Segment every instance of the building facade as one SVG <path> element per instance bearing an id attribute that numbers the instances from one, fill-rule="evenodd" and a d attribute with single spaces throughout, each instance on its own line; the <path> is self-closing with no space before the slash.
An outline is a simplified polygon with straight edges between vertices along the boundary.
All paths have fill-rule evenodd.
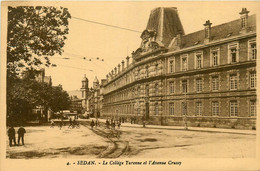
<path id="1" fill-rule="evenodd" d="M 134 117 L 140 122 L 145 119 L 148 123 L 166 125 L 184 125 L 185 121 L 190 126 L 199 126 L 233 128 L 240 128 L 255 129 L 256 117 L 256 60 L 257 56 L 256 41 L 256 15 L 248 15 L 249 11 L 244 7 L 239 14 L 241 18 L 220 25 L 212 26 L 209 20 L 202 25 L 203 29 L 186 35 L 183 28 L 176 8 L 157 8 L 152 11 L 146 28 L 141 35 L 142 42 L 140 48 L 133 52 L 131 57 L 126 57 L 126 63 L 124 60 L 107 75 L 107 80 L 103 87 L 103 106 L 102 117 L 111 117 L 115 118 L 123 117 L 127 118 Z"/>

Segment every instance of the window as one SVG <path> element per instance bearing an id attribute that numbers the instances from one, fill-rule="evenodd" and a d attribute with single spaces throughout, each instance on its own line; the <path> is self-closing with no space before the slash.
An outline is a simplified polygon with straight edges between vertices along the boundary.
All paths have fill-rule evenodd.
<path id="1" fill-rule="evenodd" d="M 256 82 L 257 84 L 256 79 L 256 73 L 250 73 L 250 88 L 256 88 Z"/>
<path id="2" fill-rule="evenodd" d="M 169 106 L 169 113 L 170 115 L 174 115 L 174 103 L 170 103 Z"/>
<path id="3" fill-rule="evenodd" d="M 169 63 L 169 72 L 172 73 L 174 72 L 174 60 L 170 60 Z"/>
<path id="4" fill-rule="evenodd" d="M 181 58 L 181 65 L 182 71 L 186 71 L 188 66 L 187 65 L 187 56 L 185 56 Z"/>
<path id="5" fill-rule="evenodd" d="M 146 66 L 146 76 L 149 77 L 149 66 Z"/>
<path id="6" fill-rule="evenodd" d="M 212 77 L 212 91 L 218 91 L 219 89 L 219 77 Z"/>
<path id="7" fill-rule="evenodd" d="M 155 95 L 158 95 L 159 93 L 159 91 L 158 84 L 155 84 Z"/>
<path id="8" fill-rule="evenodd" d="M 230 116 L 233 117 L 238 115 L 238 106 L 237 101 L 231 101 L 230 104 Z"/>
<path id="9" fill-rule="evenodd" d="M 257 113 L 256 108 L 256 100 L 251 100 L 250 103 L 250 116 L 251 116 L 255 117 L 256 115 L 256 111 Z"/>
<path id="10" fill-rule="evenodd" d="M 202 53 L 197 53 L 195 56 L 195 68 L 198 69 L 202 68 Z"/>
<path id="11" fill-rule="evenodd" d="M 182 93 L 187 93 L 187 80 L 182 80 Z"/>
<path id="12" fill-rule="evenodd" d="M 84 91 L 82 91 L 82 98 L 84 98 Z"/>
<path id="13" fill-rule="evenodd" d="M 149 85 L 146 85 L 146 96 L 149 96 Z"/>
<path id="14" fill-rule="evenodd" d="M 212 54 L 212 62 L 213 66 L 215 66 L 219 65 L 218 62 L 218 51 L 213 51 Z"/>
<path id="15" fill-rule="evenodd" d="M 253 41 L 249 41 L 249 47 L 248 51 L 249 55 L 248 53 L 249 57 L 249 60 L 256 60 L 257 56 L 257 53 L 256 42 L 254 39 Z"/>
<path id="16" fill-rule="evenodd" d="M 234 45 L 229 45 L 229 63 L 234 63 L 239 62 L 238 49 L 238 44 L 232 44 Z"/>
<path id="17" fill-rule="evenodd" d="M 202 79 L 200 78 L 201 79 L 196 79 L 196 92 L 202 92 Z"/>
<path id="18" fill-rule="evenodd" d="M 169 85 L 169 90 L 170 94 L 173 94 L 174 92 L 174 82 L 170 82 Z"/>
<path id="19" fill-rule="evenodd" d="M 155 73 L 157 76 L 158 72 L 158 64 L 156 64 L 155 67 Z"/>
<path id="20" fill-rule="evenodd" d="M 212 102 L 212 115 L 215 116 L 219 115 L 219 102 L 215 101 L 217 102 Z"/>
<path id="21" fill-rule="evenodd" d="M 237 75 L 230 75 L 230 90 L 236 90 L 237 88 Z"/>
<path id="22" fill-rule="evenodd" d="M 158 115 L 159 114 L 158 103 L 155 103 L 155 115 Z"/>
<path id="23" fill-rule="evenodd" d="M 187 115 L 187 106 L 186 102 L 182 102 L 182 115 Z"/>
<path id="24" fill-rule="evenodd" d="M 196 102 L 196 110 L 195 108 L 196 115 L 201 116 L 202 114 L 202 102 Z"/>

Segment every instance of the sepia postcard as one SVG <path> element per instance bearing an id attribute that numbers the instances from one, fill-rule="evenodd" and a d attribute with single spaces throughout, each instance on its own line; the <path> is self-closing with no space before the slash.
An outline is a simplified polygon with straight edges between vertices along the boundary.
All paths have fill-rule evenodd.
<path id="1" fill-rule="evenodd" d="M 0 171 L 57 170 L 213 170 L 260 170 L 259 157 L 259 102 L 257 98 L 259 82 L 258 74 L 259 48 L 259 19 L 260 3 L 256 1 L 246 2 L 236 1 L 87 1 L 1 1 L 1 79 L 0 90 L 1 148 Z"/>

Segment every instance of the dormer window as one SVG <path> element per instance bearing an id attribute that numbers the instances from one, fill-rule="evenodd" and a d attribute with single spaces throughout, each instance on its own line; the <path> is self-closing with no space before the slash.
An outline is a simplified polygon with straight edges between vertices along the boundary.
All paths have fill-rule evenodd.
<path id="1" fill-rule="evenodd" d="M 195 69 L 198 69 L 202 68 L 203 62 L 203 56 L 202 52 L 199 52 L 195 53 Z"/>
<path id="2" fill-rule="evenodd" d="M 188 60 L 187 55 L 185 55 L 181 57 L 181 69 L 182 71 L 186 71 L 188 68 Z"/>
<path id="3" fill-rule="evenodd" d="M 230 63 L 235 63 L 239 62 L 239 48 L 238 43 L 233 44 L 229 45 L 229 55 L 228 53 L 229 59 L 228 58 L 229 62 Z"/>
<path id="4" fill-rule="evenodd" d="M 249 40 L 248 47 L 248 52 L 249 60 L 256 60 L 257 56 L 257 53 L 256 40 L 251 40 L 250 42 Z"/>

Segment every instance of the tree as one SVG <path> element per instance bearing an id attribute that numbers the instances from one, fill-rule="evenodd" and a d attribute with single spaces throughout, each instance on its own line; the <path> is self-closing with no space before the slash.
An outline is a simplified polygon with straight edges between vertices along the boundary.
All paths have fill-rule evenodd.
<path id="1" fill-rule="evenodd" d="M 9 88 L 7 92 L 8 96 L 7 97 L 7 121 L 9 125 L 12 120 L 13 124 L 26 121 L 32 119 L 32 110 L 39 106 L 43 107 L 46 111 L 50 109 L 55 112 L 69 108 L 70 103 L 70 99 L 68 93 L 62 89 L 61 85 L 52 87 L 51 85 L 44 83 L 38 82 L 30 77 L 24 77 L 26 78 L 15 80 L 17 81 L 11 85 L 13 86 Z"/>
<path id="2" fill-rule="evenodd" d="M 67 92 L 63 90 L 61 85 L 53 87 L 52 88 L 51 93 L 49 99 L 48 98 L 49 103 L 49 107 L 55 112 L 57 112 L 61 110 L 68 109 L 69 109 L 70 104 L 70 100 L 69 96 Z"/>
<path id="3" fill-rule="evenodd" d="M 66 36 L 69 31 L 68 24 L 69 24 L 68 20 L 71 16 L 67 8 L 60 7 L 28 6 L 19 6 L 17 7 L 8 7 L 8 23 L 7 46 L 7 76 L 9 77 L 14 76 L 21 72 L 21 68 L 34 68 L 41 65 L 49 66 L 50 62 L 49 57 L 54 55 L 58 53 L 61 55 L 63 51 L 62 49 L 65 45 L 64 41 L 68 38 Z"/>

